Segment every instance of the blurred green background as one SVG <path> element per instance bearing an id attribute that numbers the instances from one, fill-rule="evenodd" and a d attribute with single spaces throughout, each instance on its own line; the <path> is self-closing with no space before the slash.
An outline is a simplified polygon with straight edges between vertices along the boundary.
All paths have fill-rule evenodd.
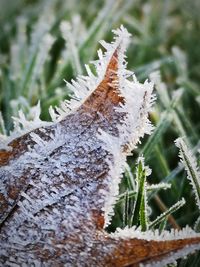
<path id="1" fill-rule="evenodd" d="M 171 182 L 172 186 L 169 198 L 169 191 L 155 192 L 149 196 L 149 202 L 153 208 L 152 218 L 156 217 L 162 210 L 162 203 L 168 208 L 182 197 L 186 199 L 187 204 L 173 215 L 176 222 L 181 227 L 187 224 L 193 226 L 199 214 L 190 185 L 183 170 L 183 166 L 179 165 L 178 151 L 174 144 L 174 140 L 179 136 L 184 136 L 187 143 L 199 161 L 200 108 L 200 0 L 189 1 L 185 0 L 152 0 L 148 1 L 132 0 L 124 1 L 120 0 L 94 1 L 60 0 L 35 1 L 27 0 L 0 0 L 0 129 L 2 133 L 8 133 L 13 128 L 11 116 L 17 116 L 19 108 L 23 110 L 28 118 L 31 118 L 32 107 L 40 100 L 42 109 L 41 119 L 49 120 L 48 107 L 58 105 L 62 99 L 70 98 L 72 92 L 65 86 L 64 78 L 68 81 L 80 74 L 86 74 L 84 65 L 97 58 L 97 50 L 100 46 L 98 41 L 102 39 L 111 42 L 113 35 L 110 31 L 123 24 L 132 35 L 131 42 L 127 52 L 128 69 L 133 70 L 141 82 L 148 78 L 154 71 L 159 71 L 160 79 L 157 74 L 155 90 L 157 100 L 150 115 L 152 121 L 155 126 L 155 131 L 151 137 L 145 137 L 142 143 L 128 160 L 131 170 L 135 172 L 135 160 L 139 154 L 143 154 L 146 162 L 152 170 L 152 174 L 149 179 L 148 183 Z M 113 228 L 123 225 L 123 203 L 116 207 L 116 215 L 113 221 Z M 193 262 L 181 261 L 179 266 L 198 266 L 198 257 Z M 125 182 L 121 187 L 122 193 L 128 186 Z M 170 222 L 166 227 L 170 228 Z"/>

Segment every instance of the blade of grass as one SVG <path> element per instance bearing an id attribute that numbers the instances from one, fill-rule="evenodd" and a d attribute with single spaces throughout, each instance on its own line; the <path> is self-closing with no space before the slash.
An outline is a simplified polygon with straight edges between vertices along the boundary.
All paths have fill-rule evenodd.
<path id="1" fill-rule="evenodd" d="M 182 164 L 183 163 L 185 168 L 187 172 L 187 176 L 193 188 L 193 190 L 195 195 L 196 203 L 200 211 L 200 175 L 196 159 L 188 148 L 186 144 L 183 140 L 182 138 L 178 138 L 175 142 L 176 145 L 179 149 L 179 155 L 181 159 Z"/>
<path id="2" fill-rule="evenodd" d="M 155 227 L 155 226 L 159 224 L 170 215 L 174 212 L 178 210 L 180 208 L 185 204 L 185 200 L 183 199 L 181 200 L 176 203 L 171 207 L 164 212 L 153 221 L 149 223 L 149 228 L 151 229 Z"/>
<path id="3" fill-rule="evenodd" d="M 133 209 L 130 223 L 131 227 L 133 225 L 138 225 L 140 221 L 140 224 L 143 230 L 146 229 L 147 229 L 146 208 L 146 186 L 145 188 L 146 182 L 146 169 L 141 158 L 139 158 L 136 177 L 138 186 L 138 190 L 137 192 L 135 204 Z"/>

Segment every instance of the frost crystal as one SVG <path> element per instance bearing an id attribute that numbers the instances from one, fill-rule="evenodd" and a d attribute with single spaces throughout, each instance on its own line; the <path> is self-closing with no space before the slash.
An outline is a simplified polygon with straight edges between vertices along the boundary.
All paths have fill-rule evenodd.
<path id="1" fill-rule="evenodd" d="M 14 130 L 11 132 L 9 136 L 3 135 L 1 136 L 0 134 L 0 149 L 3 149 L 8 150 L 12 148 L 10 147 L 9 146 L 9 142 L 10 143 L 15 139 L 20 137 L 34 129 L 44 126 L 50 125 L 52 123 L 43 121 L 40 118 L 41 109 L 40 106 L 40 102 L 38 102 L 38 103 L 36 106 L 32 107 L 30 111 L 32 117 L 29 121 L 26 117 L 22 110 L 19 110 L 18 115 L 18 117 L 13 117 L 14 126 Z"/>
<path id="2" fill-rule="evenodd" d="M 181 230 L 177 230 L 173 229 L 170 231 L 163 230 L 162 233 L 159 233 L 159 230 L 155 230 L 155 231 L 150 230 L 143 232 L 142 233 L 140 228 L 133 227 L 129 228 L 130 227 L 126 227 L 123 229 L 117 228 L 116 232 L 112 233 L 111 236 L 115 238 L 122 238 L 126 239 L 127 238 L 131 238 L 144 239 L 149 241 L 151 240 L 158 241 L 177 240 L 186 238 L 191 237 L 195 237 L 200 236 L 200 234 L 198 234 L 193 230 L 189 227 L 187 226 Z"/>
<path id="3" fill-rule="evenodd" d="M 178 259 L 183 258 L 189 254 L 194 252 L 200 249 L 200 245 L 199 244 L 197 245 L 189 245 L 182 249 L 177 252 L 173 252 L 169 253 L 169 254 L 165 259 L 156 261 L 152 261 L 151 263 L 144 264 L 140 264 L 140 267 L 163 267 L 168 265 L 169 264 L 173 263 Z"/>

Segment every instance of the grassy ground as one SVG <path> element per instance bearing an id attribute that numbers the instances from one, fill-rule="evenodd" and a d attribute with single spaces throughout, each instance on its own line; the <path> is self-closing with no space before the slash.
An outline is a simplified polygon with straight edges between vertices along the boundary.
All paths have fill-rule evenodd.
<path id="1" fill-rule="evenodd" d="M 130 176 L 135 174 L 137 156 L 143 154 L 147 165 L 152 169 L 152 174 L 147 178 L 148 184 L 164 182 L 172 183 L 171 189 L 148 192 L 148 202 L 152 211 L 150 217 L 152 222 L 160 213 L 184 197 L 187 202 L 166 223 L 166 228 L 184 226 L 188 224 L 192 227 L 199 215 L 199 211 L 196 205 L 191 186 L 188 181 L 183 166 L 179 165 L 178 150 L 174 143 L 175 139 L 180 136 L 184 136 L 186 142 L 198 159 L 200 146 L 199 138 L 200 134 L 200 123 L 199 119 L 200 111 L 200 41 L 199 37 L 200 27 L 200 2 L 196 0 L 189 1 L 183 0 L 174 1 L 170 0 L 161 1 L 157 0 L 146 1 L 132 0 L 125 1 L 119 0 L 97 1 L 70 1 L 54 0 L 50 1 L 0 0 L 0 110 L 0 123 L 1 131 L 7 133 L 13 128 L 11 116 L 16 116 L 18 109 L 23 109 L 27 116 L 31 118 L 31 109 L 40 98 L 42 109 L 42 119 L 49 120 L 48 107 L 58 105 L 61 100 L 69 98 L 70 93 L 62 79 L 70 80 L 78 74 L 85 73 L 84 65 L 96 58 L 99 39 L 112 40 L 111 30 L 123 24 L 133 36 L 127 53 L 128 59 L 128 68 L 134 71 L 139 80 L 143 81 L 155 71 L 160 71 L 160 82 L 157 77 L 156 88 L 157 101 L 151 114 L 151 120 L 156 127 L 152 136 L 145 138 L 140 146 L 128 160 L 131 174 L 126 173 L 124 181 L 121 187 L 122 197 L 116 208 L 116 214 L 113 220 L 111 231 L 117 226 L 122 226 L 128 223 L 132 215 L 133 199 L 127 191 L 133 191 L 130 184 Z M 192 260 L 180 261 L 178 266 L 198 266 L 198 256 Z M 1 115 L 5 123 L 5 128 L 2 122 Z"/>

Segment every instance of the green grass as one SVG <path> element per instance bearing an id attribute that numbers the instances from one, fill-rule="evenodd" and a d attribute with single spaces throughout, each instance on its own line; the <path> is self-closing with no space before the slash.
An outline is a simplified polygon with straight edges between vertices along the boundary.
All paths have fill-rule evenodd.
<path id="1" fill-rule="evenodd" d="M 132 223 L 142 224 L 142 229 L 147 229 L 148 219 L 143 211 L 145 205 L 144 192 L 144 186 L 140 187 L 141 191 L 134 193 L 133 182 L 134 177 L 141 176 L 136 171 L 136 159 L 142 154 L 145 159 L 145 164 L 149 165 L 153 173 L 146 179 L 149 184 L 164 182 L 171 182 L 171 189 L 165 190 L 147 190 L 146 197 L 152 210 L 150 217 L 153 222 L 166 209 L 168 209 L 184 196 L 186 204 L 173 214 L 173 219 L 177 225 L 181 227 L 187 224 L 193 227 L 199 215 L 199 211 L 196 205 L 191 186 L 188 181 L 183 166 L 179 165 L 178 150 L 173 141 L 180 136 L 185 136 L 186 143 L 191 148 L 199 163 L 200 111 L 200 43 L 199 39 L 200 25 L 200 5 L 198 0 L 189 1 L 183 0 L 176 1 L 168 0 L 161 1 L 157 0 L 145 1 L 134 0 L 124 1 L 120 0 L 96 1 L 66 1 L 56 0 L 50 1 L 0 0 L 0 28 L 0 131 L 9 133 L 13 126 L 11 117 L 16 115 L 20 108 L 30 117 L 30 107 L 35 106 L 40 99 L 42 108 L 42 119 L 49 120 L 48 107 L 58 105 L 60 101 L 70 97 L 70 91 L 66 88 L 64 80 L 69 81 L 78 74 L 85 73 L 84 65 L 97 57 L 96 51 L 99 47 L 98 40 L 103 39 L 110 41 L 112 37 L 111 30 L 123 24 L 133 36 L 127 53 L 129 69 L 134 71 L 140 81 L 147 79 L 154 71 L 159 70 L 162 78 L 156 84 L 156 90 L 157 100 L 150 116 L 155 128 L 152 135 L 143 139 L 142 143 L 128 160 L 130 171 L 125 173 L 125 177 L 121 187 L 122 196 L 116 206 L 116 211 L 110 230 Z M 179 261 L 178 266 L 197 266 L 200 262 L 198 257 L 184 261 Z M 68 34 L 63 34 L 61 22 L 68 22 L 71 29 Z M 169 220 L 162 219 L 159 223 L 161 229 L 164 225 L 168 230 L 171 226 Z M 142 185 L 146 178 L 143 174 L 143 179 Z"/>

